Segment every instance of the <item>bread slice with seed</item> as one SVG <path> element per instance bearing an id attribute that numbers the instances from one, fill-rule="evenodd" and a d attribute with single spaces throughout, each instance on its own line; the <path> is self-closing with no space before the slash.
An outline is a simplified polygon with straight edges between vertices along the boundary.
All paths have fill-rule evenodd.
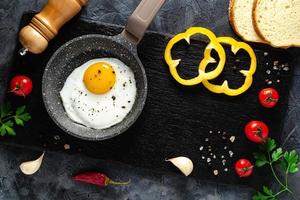
<path id="1" fill-rule="evenodd" d="M 264 41 L 256 32 L 253 25 L 252 20 L 252 16 L 253 4 L 254 0 L 230 0 L 229 9 L 229 20 L 231 24 L 231 25 L 236 33 L 238 35 L 244 40 L 254 42 L 264 42 Z"/>
<path id="2" fill-rule="evenodd" d="M 300 47 L 300 0 L 254 0 L 253 5 L 253 24 L 256 31 L 263 39 L 269 42 L 272 46 L 276 47 L 280 47 L 287 48 L 293 46 Z"/>

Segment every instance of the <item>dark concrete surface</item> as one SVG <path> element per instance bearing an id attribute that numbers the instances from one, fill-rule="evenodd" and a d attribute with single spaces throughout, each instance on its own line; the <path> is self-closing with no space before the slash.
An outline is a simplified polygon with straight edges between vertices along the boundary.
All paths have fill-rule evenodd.
<path id="1" fill-rule="evenodd" d="M 77 156 L 72 156 L 64 154 L 48 153 L 44 166 L 50 165 L 46 171 L 42 169 L 36 176 L 27 177 L 19 173 L 18 166 L 21 161 L 34 158 L 39 153 L 35 150 L 0 145 L 0 199 L 82 199 L 209 199 L 213 200 L 224 199 L 249 199 L 252 190 L 234 186 L 217 185 L 213 183 L 204 183 L 198 180 L 171 175 L 166 175 L 134 168 L 116 163 L 110 163 Z M 210 28 L 219 35 L 233 35 L 227 19 L 227 1 L 219 0 L 168 0 L 151 26 L 151 30 L 169 33 L 176 33 L 192 25 L 200 25 Z M 44 4 L 46 0 L 1 0 L 0 5 L 0 74 L 5 74 L 10 63 L 8 59 L 13 53 L 17 40 L 17 34 L 20 18 L 25 11 L 32 10 L 38 11 Z M 299 67 L 300 63 L 299 50 L 291 49 L 290 51 L 295 55 L 293 84 L 290 88 L 289 106 L 284 125 L 282 140 L 284 147 L 290 149 L 295 149 L 300 153 L 300 129 L 299 125 L 300 101 L 300 71 Z M 82 17 L 102 22 L 125 25 L 126 19 L 137 5 L 140 0 L 129 0 L 125 1 L 119 0 L 91 0 L 89 4 L 82 12 Z M 67 177 L 76 171 L 67 170 L 69 165 L 79 170 L 83 167 L 100 168 L 108 173 L 114 178 L 132 178 L 132 184 L 128 187 L 112 187 L 101 189 L 92 186 L 73 184 Z M 287 197 L 284 199 L 299 199 L 300 191 L 300 175 L 298 171 L 290 180 L 291 187 L 295 192 L 294 197 Z M 5 85 L 6 79 L 0 75 L 0 92 Z M 4 96 L 0 93 L 0 99 Z"/>

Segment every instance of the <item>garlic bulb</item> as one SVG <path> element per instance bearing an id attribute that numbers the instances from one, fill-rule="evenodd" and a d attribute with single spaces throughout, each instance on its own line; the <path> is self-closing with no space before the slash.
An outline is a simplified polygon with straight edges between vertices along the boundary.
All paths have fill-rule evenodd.
<path id="1" fill-rule="evenodd" d="M 168 161 L 172 162 L 172 164 L 173 164 L 186 176 L 190 175 L 193 170 L 193 163 L 189 158 L 185 157 L 180 156 L 182 157 L 177 157 L 165 160 Z"/>
<path id="2" fill-rule="evenodd" d="M 23 173 L 27 175 L 31 175 L 37 172 L 39 169 L 42 163 L 44 155 L 44 153 L 37 159 L 32 161 L 28 161 L 21 163 L 20 168 L 20 169 Z"/>

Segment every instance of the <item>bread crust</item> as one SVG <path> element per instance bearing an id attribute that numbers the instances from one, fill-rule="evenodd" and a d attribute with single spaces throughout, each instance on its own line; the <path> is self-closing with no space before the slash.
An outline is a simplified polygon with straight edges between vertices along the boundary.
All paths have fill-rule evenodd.
<path id="1" fill-rule="evenodd" d="M 229 3 L 228 14 L 229 18 L 229 22 L 231 25 L 231 26 L 236 34 L 244 40 L 246 41 L 250 41 L 246 39 L 245 39 L 242 34 L 240 34 L 237 30 L 236 23 L 235 25 L 234 18 L 234 4 L 235 0 L 230 0 Z"/>
<path id="2" fill-rule="evenodd" d="M 238 32 L 237 27 L 235 23 L 234 5 L 235 1 L 236 0 L 230 0 L 229 3 L 228 14 L 229 18 L 229 22 L 235 33 L 245 41 L 259 43 L 264 43 L 264 41 L 260 36 L 260 38 L 262 41 L 254 41 L 246 39 L 243 35 Z"/>
<path id="3" fill-rule="evenodd" d="M 256 13 L 257 9 L 258 0 L 254 0 L 253 2 L 252 13 L 252 21 L 254 29 L 259 37 L 266 43 L 269 44 L 271 44 L 270 41 L 267 40 L 263 35 L 259 29 L 258 26 Z"/>
<path id="4" fill-rule="evenodd" d="M 286 49 L 292 47 L 300 47 L 300 43 L 299 45 L 294 44 L 296 45 L 277 46 L 275 45 L 265 37 L 259 28 L 257 21 L 258 16 L 257 15 L 257 9 L 258 1 L 260 0 L 254 0 L 253 2 L 252 17 L 253 25 L 255 30 L 259 37 L 261 37 L 265 42 L 273 47 L 277 48 L 281 48 Z"/>

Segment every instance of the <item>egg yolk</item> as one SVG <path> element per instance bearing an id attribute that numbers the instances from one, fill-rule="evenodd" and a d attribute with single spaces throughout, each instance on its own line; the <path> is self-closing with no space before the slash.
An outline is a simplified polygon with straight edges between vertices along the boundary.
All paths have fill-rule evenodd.
<path id="1" fill-rule="evenodd" d="M 112 66 L 110 64 L 103 62 L 99 62 L 89 66 L 86 70 L 84 74 L 83 82 L 84 82 L 86 88 L 91 92 L 95 94 L 103 94 L 111 90 L 115 83 L 116 79 L 115 71 L 114 71 Z"/>

